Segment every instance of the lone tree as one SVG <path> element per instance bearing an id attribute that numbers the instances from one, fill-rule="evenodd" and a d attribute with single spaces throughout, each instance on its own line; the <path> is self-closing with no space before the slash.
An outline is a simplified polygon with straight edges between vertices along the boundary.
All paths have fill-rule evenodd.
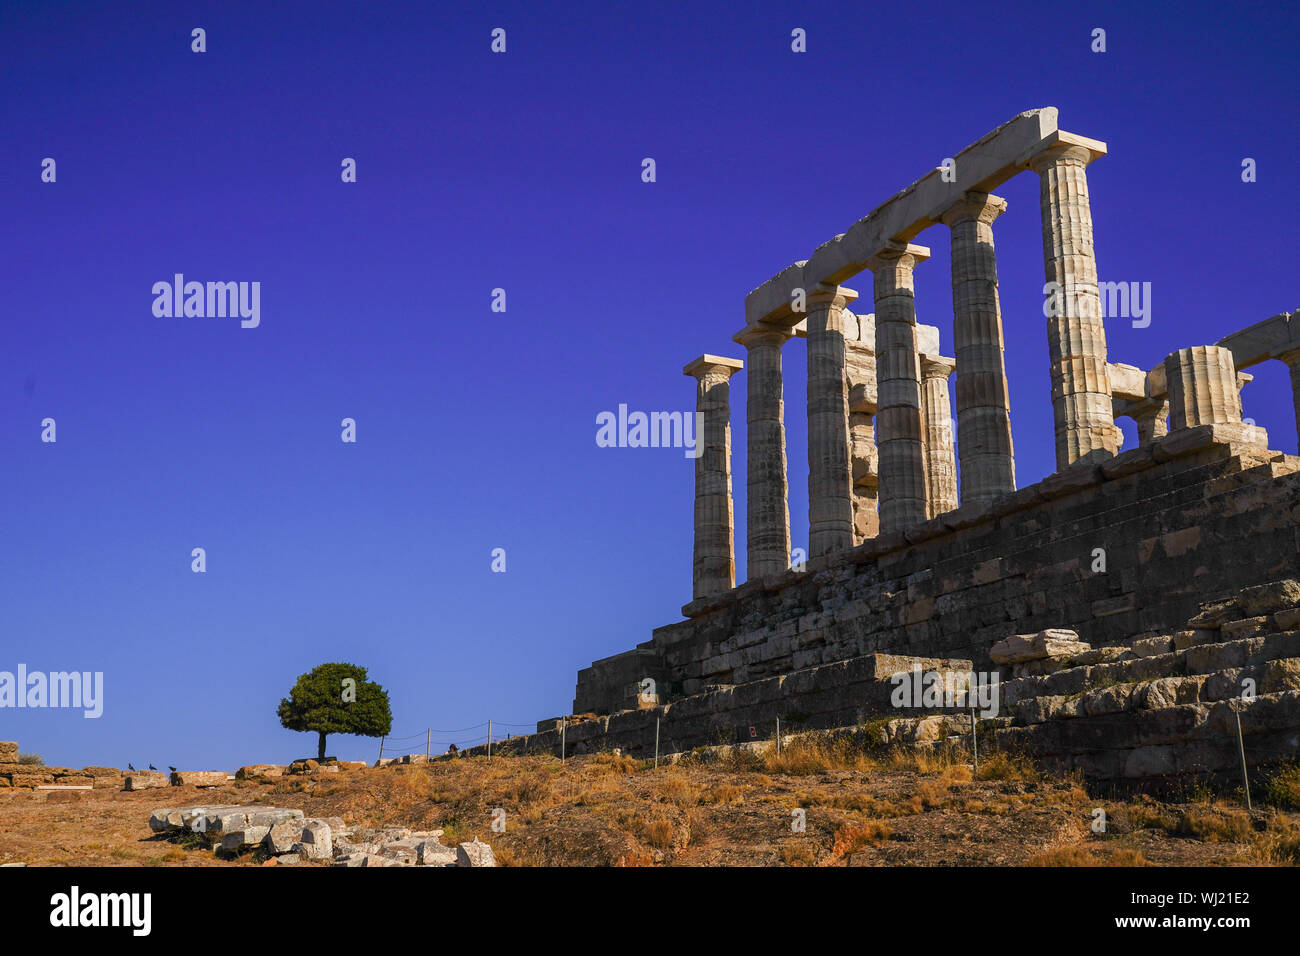
<path id="1" fill-rule="evenodd" d="M 346 663 L 324 663 L 298 678 L 287 699 L 282 699 L 277 710 L 282 726 L 294 731 L 319 733 L 318 758 L 326 757 L 326 735 L 342 733 L 375 737 L 390 734 L 392 718 L 388 694 L 381 686 L 368 680 L 366 668 Z"/>

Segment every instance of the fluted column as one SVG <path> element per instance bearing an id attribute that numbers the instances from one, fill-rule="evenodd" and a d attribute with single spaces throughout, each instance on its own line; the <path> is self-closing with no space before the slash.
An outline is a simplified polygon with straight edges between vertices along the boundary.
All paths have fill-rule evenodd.
<path id="1" fill-rule="evenodd" d="M 985 193 L 971 191 L 941 217 L 950 228 L 956 374 L 957 442 L 961 465 L 961 503 L 978 505 L 1015 490 L 1015 467 L 1009 412 L 1009 392 L 1005 370 L 1004 344 L 992 223 L 1007 209 L 1006 200 Z"/>
<path id="2" fill-rule="evenodd" d="M 696 435 L 698 455 L 695 460 L 694 546 L 693 560 L 693 598 L 697 599 L 729 590 L 735 583 L 733 499 L 730 468 L 729 379 L 732 374 L 744 366 L 740 360 L 704 354 L 684 367 L 683 373 L 697 380 L 697 412 L 702 415 L 702 430 Z"/>
<path id="3" fill-rule="evenodd" d="M 1218 346 L 1197 346 L 1172 352 L 1164 361 L 1168 392 L 1170 431 L 1199 425 L 1241 423 L 1241 407 L 1234 362 L 1230 349 Z"/>
<path id="4" fill-rule="evenodd" d="M 1040 177 L 1040 196 L 1045 270 L 1051 314 L 1048 323 L 1052 377 L 1057 469 L 1063 469 L 1081 459 L 1095 460 L 1113 456 L 1119 447 L 1119 433 L 1114 424 L 1107 365 L 1105 333 L 1100 303 L 1086 171 L 1093 152 L 1082 146 L 1059 144 L 1031 159 L 1030 166 Z"/>
<path id="5" fill-rule="evenodd" d="M 879 514 L 882 534 L 927 520 L 927 493 L 921 415 L 919 358 L 917 346 L 913 278 L 914 266 L 929 257 L 929 250 L 918 245 L 893 243 L 867 261 L 874 276 L 878 402 L 876 436 L 879 461 Z"/>
<path id="6" fill-rule="evenodd" d="M 956 461 L 954 455 L 952 417 L 948 379 L 956 365 L 955 360 L 943 357 L 923 355 L 920 362 L 922 378 L 922 418 L 925 430 L 926 470 L 930 514 L 933 517 L 959 508 Z"/>
<path id="7" fill-rule="evenodd" d="M 837 286 L 811 290 L 807 297 L 807 398 L 809 477 L 809 555 L 815 557 L 849 549 L 853 546 L 853 515 L 848 423 L 848 403 L 846 369 L 846 341 L 847 307 L 858 295 L 851 290 Z"/>
<path id="8" fill-rule="evenodd" d="M 743 329 L 733 339 L 747 348 L 747 579 L 754 580 L 787 570 L 790 565 L 790 526 L 788 504 L 788 479 L 783 396 L 782 347 L 792 334 L 789 330 L 760 324 Z"/>

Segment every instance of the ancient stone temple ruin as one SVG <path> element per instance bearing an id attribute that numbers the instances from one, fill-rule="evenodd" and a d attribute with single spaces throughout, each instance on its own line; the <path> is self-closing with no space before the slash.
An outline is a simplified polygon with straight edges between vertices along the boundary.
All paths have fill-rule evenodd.
<path id="1" fill-rule="evenodd" d="M 1240 717 L 1247 760 L 1254 767 L 1296 755 L 1300 739 L 1300 588 L 1297 571 L 1300 459 L 1269 450 L 1265 431 L 1242 420 L 1243 368 L 1274 358 L 1288 363 L 1300 410 L 1300 314 L 1282 313 L 1211 343 L 1186 342 L 1151 370 L 1114 363 L 1106 350 L 1086 170 L 1107 152 L 1105 143 L 1059 129 L 1054 108 L 1014 117 L 748 294 L 737 342 L 745 359 L 704 354 L 683 369 L 695 382 L 704 446 L 695 463 L 693 593 L 680 621 L 657 629 L 649 640 L 579 672 L 573 716 L 545 722 L 517 747 L 601 748 L 677 750 L 801 729 L 869 727 L 884 739 L 925 743 L 955 733 L 957 711 L 898 706 L 891 696 L 898 671 L 999 672 L 1000 710 L 982 730 L 1092 780 L 1141 782 L 1240 770 L 1235 721 Z M 1038 176 L 1057 471 L 1036 484 L 1017 488 L 996 265 L 995 226 L 1008 207 L 993 191 L 1022 172 Z M 808 555 L 791 552 L 782 360 L 794 338 L 804 339 L 807 365 Z M 952 247 L 953 354 L 942 355 L 938 328 L 917 324 L 913 289 L 930 249 L 915 241 L 930 228 Z M 735 581 L 730 382 L 745 378 L 747 581 Z M 1119 415 L 1136 420 L 1139 446 L 1123 451 Z M 864 272 L 872 280 L 864 293 L 845 285 Z"/>

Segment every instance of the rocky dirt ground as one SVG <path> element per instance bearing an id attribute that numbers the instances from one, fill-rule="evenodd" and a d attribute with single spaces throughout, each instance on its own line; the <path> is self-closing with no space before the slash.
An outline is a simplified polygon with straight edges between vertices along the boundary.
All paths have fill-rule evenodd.
<path id="1" fill-rule="evenodd" d="M 808 742 L 778 755 L 736 751 L 720 758 L 691 757 L 656 770 L 645 762 L 611 754 L 571 758 L 565 763 L 550 757 L 469 758 L 332 773 L 233 781 L 217 788 L 171 787 L 140 792 L 0 790 L 0 863 L 112 866 L 211 866 L 270 865 L 258 851 L 233 858 L 150 832 L 148 816 L 155 807 L 226 803 L 300 808 L 309 816 L 342 817 L 350 826 L 443 828 L 448 843 L 477 837 L 493 846 L 499 865 L 853 866 L 896 865 L 1294 865 L 1300 861 L 1300 770 L 1281 772 L 1248 814 L 1237 797 L 1192 792 L 1179 802 L 1090 796 L 1078 781 L 1041 775 L 1027 762 L 1000 753 L 983 758 L 976 778 L 964 753 L 856 753 L 832 742 Z M 1106 811 L 1106 833 L 1091 832 L 1097 807 Z M 802 817 L 804 832 L 792 827 Z"/>

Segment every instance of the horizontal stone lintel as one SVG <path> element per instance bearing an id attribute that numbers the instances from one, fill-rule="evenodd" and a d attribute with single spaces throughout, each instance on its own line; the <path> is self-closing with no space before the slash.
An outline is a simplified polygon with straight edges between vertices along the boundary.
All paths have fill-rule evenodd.
<path id="1" fill-rule="evenodd" d="M 944 182 L 942 170 L 937 167 L 853 224 L 846 232 L 821 245 L 808 260 L 796 262 L 748 294 L 744 305 L 747 325 L 766 320 L 779 322 L 789 315 L 792 290 L 799 288 L 810 290 L 823 283 L 836 286 L 865 269 L 868 260 L 892 242 L 908 243 L 924 230 L 940 222 L 940 217 L 969 191 L 989 192 L 1025 169 L 1034 157 L 1060 143 L 1087 147 L 1095 158 L 1106 153 L 1105 143 L 1058 129 L 1058 109 L 1048 107 L 1021 113 L 953 156 L 956 174 L 953 182 Z"/>

